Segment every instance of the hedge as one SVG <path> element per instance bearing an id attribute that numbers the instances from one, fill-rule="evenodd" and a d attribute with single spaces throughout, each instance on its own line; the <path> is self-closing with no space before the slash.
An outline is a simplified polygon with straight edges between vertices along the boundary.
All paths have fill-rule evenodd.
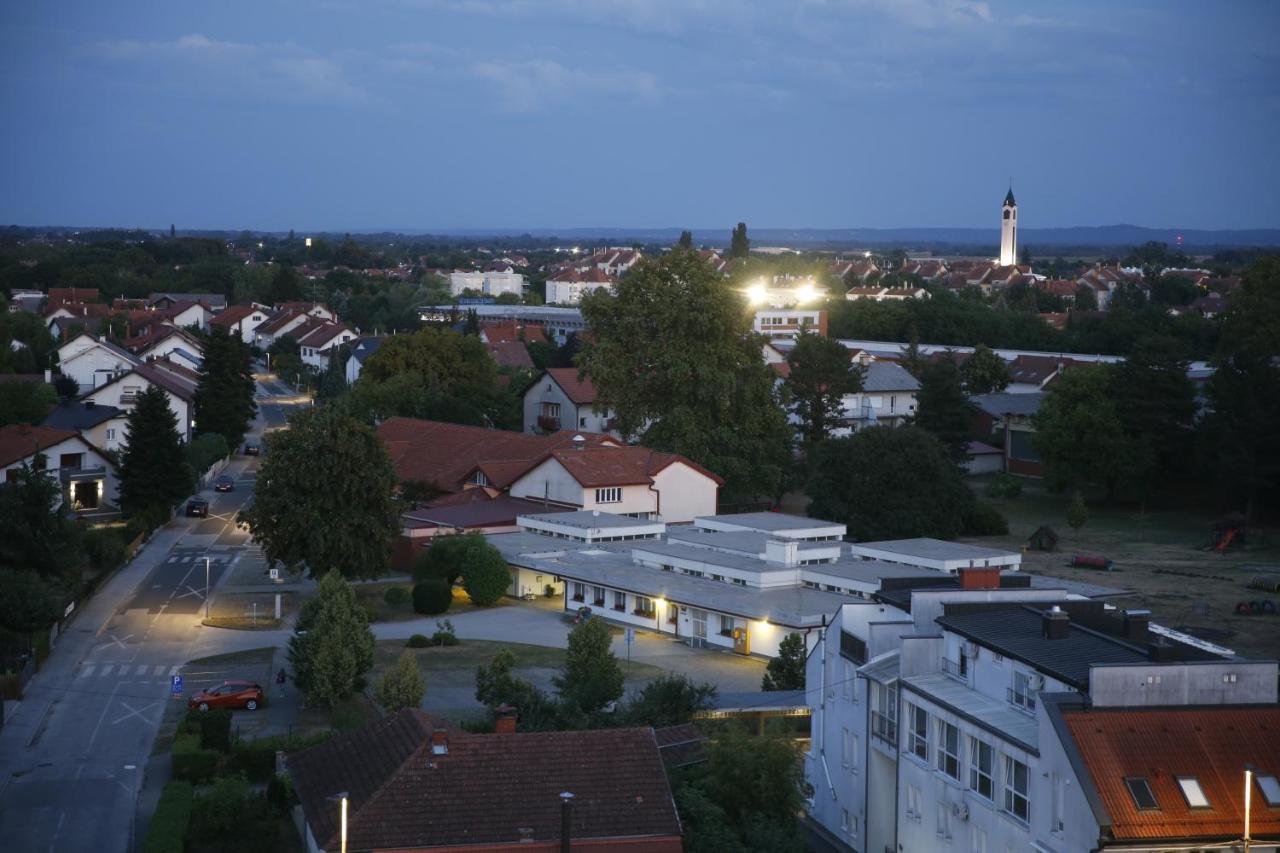
<path id="1" fill-rule="evenodd" d="M 143 848 L 143 853 L 184 853 L 184 841 L 190 822 L 193 803 L 193 787 L 188 781 L 170 781 L 164 786 L 157 808 L 151 820 Z"/>
<path id="2" fill-rule="evenodd" d="M 312 735 L 304 736 L 275 735 L 252 740 L 239 741 L 233 747 L 227 769 L 231 773 L 243 773 L 251 782 L 269 782 L 276 774 L 275 761 L 277 751 L 294 752 L 322 743 L 331 737 L 334 732 L 324 731 Z"/>
<path id="3" fill-rule="evenodd" d="M 201 748 L 199 735 L 185 734 L 175 738 L 171 751 L 172 776 L 176 779 L 196 783 L 206 782 L 213 777 L 218 767 L 220 755 L 217 751 Z"/>
<path id="4" fill-rule="evenodd" d="M 230 710 L 224 709 L 211 709 L 207 711 L 192 710 L 188 712 L 187 722 L 194 725 L 194 730 L 199 732 L 200 748 L 226 753 L 231 751 L 231 739 L 232 717 Z"/>
<path id="5" fill-rule="evenodd" d="M 430 615 L 443 613 L 448 610 L 452 602 L 452 590 L 445 578 L 429 577 L 415 584 L 413 588 L 413 608 L 415 612 Z"/>

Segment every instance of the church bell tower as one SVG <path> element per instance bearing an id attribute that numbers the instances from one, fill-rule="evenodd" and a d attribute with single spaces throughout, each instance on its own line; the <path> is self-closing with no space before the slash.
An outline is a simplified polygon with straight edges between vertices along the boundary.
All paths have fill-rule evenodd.
<path id="1" fill-rule="evenodd" d="M 1000 266 L 1011 266 L 1017 264 L 1017 205 L 1010 187 L 1002 206 L 1001 235 L 999 262 Z"/>

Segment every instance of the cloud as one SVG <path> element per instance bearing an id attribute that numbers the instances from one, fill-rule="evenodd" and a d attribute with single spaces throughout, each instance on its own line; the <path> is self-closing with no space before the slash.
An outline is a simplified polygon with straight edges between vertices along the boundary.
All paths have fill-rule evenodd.
<path id="1" fill-rule="evenodd" d="M 526 61 L 489 61 L 470 66 L 472 75 L 495 86 L 500 94 L 502 108 L 511 112 L 533 112 L 554 102 L 595 95 L 649 100 L 659 97 L 659 86 L 656 76 L 649 72 L 628 70 L 602 71 L 570 68 L 552 60 L 539 59 Z"/>
<path id="2" fill-rule="evenodd" d="M 189 91 L 193 90 L 217 97 L 260 99 L 290 102 L 359 104 L 369 101 L 367 90 L 347 79 L 343 66 L 335 59 L 319 55 L 290 42 L 256 44 L 218 40 L 198 33 L 185 35 L 172 40 L 147 42 L 131 40 L 101 41 L 90 46 L 89 53 L 102 59 L 133 64 L 162 72 L 154 78 Z"/>

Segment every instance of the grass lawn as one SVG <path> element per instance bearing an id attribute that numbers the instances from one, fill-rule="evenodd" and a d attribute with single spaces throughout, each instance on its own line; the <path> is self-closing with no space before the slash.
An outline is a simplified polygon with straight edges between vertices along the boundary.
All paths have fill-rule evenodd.
<path id="1" fill-rule="evenodd" d="M 1089 504 L 1089 519 L 1077 533 L 1065 523 L 1070 496 L 1050 493 L 1041 481 L 1024 480 L 1020 498 L 990 500 L 1009 521 L 1009 535 L 971 540 L 1019 550 L 1038 526 L 1049 524 L 1059 536 L 1058 552 L 1027 551 L 1021 567 L 1028 572 L 1131 590 L 1133 594 L 1115 600 L 1116 606 L 1150 608 L 1155 622 L 1201 635 L 1247 656 L 1274 657 L 1280 645 L 1280 617 L 1273 615 L 1244 616 L 1234 613 L 1237 602 L 1277 597 L 1247 588 L 1252 575 L 1265 573 L 1269 564 L 1280 573 L 1280 541 L 1263 529 L 1251 529 L 1249 544 L 1221 554 L 1208 549 L 1211 525 L 1221 515 L 1192 507 L 1159 505 L 1142 512 L 1135 505 L 1105 505 L 1100 496 Z M 1103 556 L 1115 562 L 1116 573 L 1069 568 L 1072 554 Z M 988 478 L 974 478 L 970 481 L 980 495 Z"/>
<path id="2" fill-rule="evenodd" d="M 204 668 L 243 665 L 268 665 L 272 660 L 275 652 L 274 648 L 268 648 L 253 649 L 195 659 L 188 662 L 187 666 L 194 668 Z"/>
<path id="3" fill-rule="evenodd" d="M 345 702 L 328 709 L 310 707 L 299 710 L 296 723 L 296 730 L 301 736 L 329 730 L 345 731 L 357 728 L 377 719 L 382 715 L 373 701 L 363 694 L 355 694 Z"/>
<path id="4" fill-rule="evenodd" d="M 387 590 L 393 587 L 401 587 L 411 594 L 412 590 L 412 583 L 406 582 L 384 581 L 386 582 L 358 583 L 353 585 L 359 604 L 365 609 L 370 622 L 390 622 L 410 620 L 422 616 L 413 611 L 411 602 L 396 606 L 388 605 L 384 597 Z M 448 612 L 439 618 L 444 618 L 477 609 L 464 590 L 456 586 L 453 590 L 453 601 Z M 502 606 L 507 602 L 501 601 L 492 607 Z"/>
<path id="5" fill-rule="evenodd" d="M 279 628 L 283 620 L 274 619 L 274 593 L 223 593 L 215 597 L 210 603 L 210 617 L 201 621 L 205 626 L 243 630 L 274 630 Z M 281 594 L 281 607 L 282 617 L 287 617 L 297 606 L 295 594 L 287 592 Z"/>

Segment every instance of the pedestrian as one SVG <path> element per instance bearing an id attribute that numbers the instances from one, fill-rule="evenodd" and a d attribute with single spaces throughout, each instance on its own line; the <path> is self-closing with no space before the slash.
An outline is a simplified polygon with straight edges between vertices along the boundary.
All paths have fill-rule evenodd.
<path id="1" fill-rule="evenodd" d="M 287 681 L 287 675 L 285 669 L 281 668 L 277 674 L 275 680 L 279 690 L 279 694 L 282 698 L 284 694 L 284 687 Z"/>

